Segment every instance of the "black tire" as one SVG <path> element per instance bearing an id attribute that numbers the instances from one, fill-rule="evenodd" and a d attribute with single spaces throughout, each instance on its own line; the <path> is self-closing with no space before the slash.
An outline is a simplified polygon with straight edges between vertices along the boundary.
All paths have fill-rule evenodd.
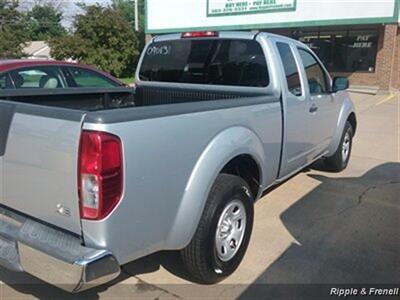
<path id="1" fill-rule="evenodd" d="M 253 199 L 248 184 L 240 177 L 227 174 L 220 174 L 217 178 L 211 190 L 197 229 L 189 245 L 181 251 L 181 255 L 184 266 L 188 273 L 195 278 L 197 282 L 207 284 L 217 283 L 232 274 L 237 268 L 241 262 L 247 249 L 252 231 L 254 214 L 253 207 Z M 226 208 L 233 205 L 238 202 L 242 203 L 241 207 L 246 211 L 246 217 L 245 226 L 243 230 L 244 234 L 242 241 L 235 251 L 237 251 L 231 259 L 224 261 L 220 259 L 216 249 L 216 235 L 219 221 L 222 214 Z"/>
<path id="2" fill-rule="evenodd" d="M 352 127 L 350 123 L 347 121 L 344 128 L 340 142 L 338 148 L 334 154 L 333 156 L 325 158 L 324 163 L 326 167 L 326 169 L 330 171 L 339 172 L 343 170 L 347 167 L 351 154 L 353 139 L 354 132 Z M 348 137 L 349 139 L 349 146 L 347 155 L 344 159 L 344 155 L 342 149 L 343 149 L 343 145 L 345 141 Z"/>

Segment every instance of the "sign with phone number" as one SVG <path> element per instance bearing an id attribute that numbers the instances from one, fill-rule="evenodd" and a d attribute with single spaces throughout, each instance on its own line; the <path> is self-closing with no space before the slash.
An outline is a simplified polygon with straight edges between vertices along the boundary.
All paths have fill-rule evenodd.
<path id="1" fill-rule="evenodd" d="M 296 10 L 296 0 L 235 0 L 208 0 L 207 11 L 207 15 L 210 16 L 233 15 L 238 14 L 246 14 L 268 12 L 287 11 Z"/>

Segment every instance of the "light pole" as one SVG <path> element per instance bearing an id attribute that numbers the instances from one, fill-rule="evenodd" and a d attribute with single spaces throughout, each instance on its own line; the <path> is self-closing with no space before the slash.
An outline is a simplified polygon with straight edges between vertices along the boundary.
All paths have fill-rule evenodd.
<path id="1" fill-rule="evenodd" d="M 139 29 L 139 20 L 138 5 L 138 0 L 134 0 L 135 10 L 135 31 L 137 31 L 138 33 Z"/>

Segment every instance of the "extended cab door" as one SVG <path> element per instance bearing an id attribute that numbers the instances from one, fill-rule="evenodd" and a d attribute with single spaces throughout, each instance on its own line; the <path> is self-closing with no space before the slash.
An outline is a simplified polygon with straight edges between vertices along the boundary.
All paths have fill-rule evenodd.
<path id="1" fill-rule="evenodd" d="M 336 127 L 336 116 L 337 116 L 335 99 L 330 92 L 331 81 L 329 76 L 318 60 L 312 52 L 305 48 L 297 47 L 300 60 L 302 64 L 302 70 L 303 74 L 307 80 L 305 84 L 306 88 L 305 94 L 307 99 L 308 113 L 308 130 L 309 134 L 306 140 L 310 143 L 311 149 L 306 160 L 310 161 L 323 153 L 329 145 Z"/>
<path id="2" fill-rule="evenodd" d="M 305 165 L 307 161 L 306 159 L 311 147 L 307 140 L 308 134 L 308 104 L 304 88 L 304 81 L 300 75 L 300 65 L 297 57 L 294 55 L 296 50 L 294 46 L 288 43 L 287 40 L 275 37 L 272 39 L 275 45 L 278 57 L 281 76 L 286 79 L 281 83 L 282 87 L 282 102 L 285 114 L 284 117 L 284 130 L 281 168 L 279 177 L 283 177 L 295 171 Z"/>

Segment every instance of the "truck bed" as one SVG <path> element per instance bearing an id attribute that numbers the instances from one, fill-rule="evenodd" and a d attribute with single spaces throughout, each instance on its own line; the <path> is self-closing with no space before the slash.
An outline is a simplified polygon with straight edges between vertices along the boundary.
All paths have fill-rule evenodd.
<path id="1" fill-rule="evenodd" d="M 263 105 L 266 111 L 262 114 L 272 114 L 270 122 L 281 124 L 279 98 L 265 93 L 211 89 L 168 88 L 153 86 L 143 86 L 135 90 L 130 88 L 70 90 L 17 90 L 0 92 L 0 114 L 1 128 L 0 133 L 0 174 L 3 178 L 0 182 L 0 204 L 71 232 L 80 236 L 82 231 L 79 210 L 77 168 L 79 142 L 82 129 L 113 132 L 116 127 L 115 134 L 121 137 L 126 148 L 131 141 L 140 141 L 140 145 L 150 149 L 166 148 L 168 146 L 155 141 L 150 146 L 141 138 L 146 130 L 139 128 L 150 119 L 166 120 L 162 136 L 178 138 L 176 131 L 180 132 L 194 122 L 193 116 L 199 121 L 194 128 L 207 128 L 201 113 L 206 113 L 217 122 L 222 115 L 233 125 L 238 122 L 246 123 L 251 120 L 251 112 L 245 107 Z M 214 124 L 207 135 L 202 137 L 196 151 L 203 149 L 211 137 L 219 132 L 225 123 L 221 120 Z M 147 133 L 146 136 L 159 136 L 161 129 L 155 124 L 159 123 L 152 120 L 152 125 L 145 127 L 151 130 L 155 129 L 158 133 Z M 183 141 L 191 138 L 190 132 L 182 132 L 183 136 L 178 137 Z M 122 136 L 122 128 L 129 129 L 130 135 Z M 169 117 L 175 117 L 179 119 L 178 123 L 168 121 Z M 236 109 L 243 111 L 238 120 Z M 201 153 L 185 154 L 194 158 Z M 280 130 L 273 134 L 280 138 Z M 186 172 L 193 167 L 188 163 Z"/>
<path id="2" fill-rule="evenodd" d="M 114 88 L 110 89 L 88 88 L 83 89 L 72 88 L 70 89 L 56 89 L 52 90 L 46 89 L 30 89 L 8 90 L 0 90 L 0 99 L 20 103 L 26 103 L 45 106 L 74 109 L 74 110 L 89 111 L 93 111 L 129 107 L 135 106 L 134 96 L 135 94 L 135 90 L 131 88 Z"/>
<path id="3" fill-rule="evenodd" d="M 210 90 L 179 88 L 139 87 L 135 89 L 128 88 L 97 89 L 97 88 L 54 90 L 34 89 L 12 90 L 6 90 L 0 91 L 0 98 L 8 101 L 54 107 L 73 109 L 88 112 L 133 107 L 137 107 L 195 102 L 240 98 L 257 96 L 257 93 L 241 92 L 232 92 L 225 90 Z"/>

